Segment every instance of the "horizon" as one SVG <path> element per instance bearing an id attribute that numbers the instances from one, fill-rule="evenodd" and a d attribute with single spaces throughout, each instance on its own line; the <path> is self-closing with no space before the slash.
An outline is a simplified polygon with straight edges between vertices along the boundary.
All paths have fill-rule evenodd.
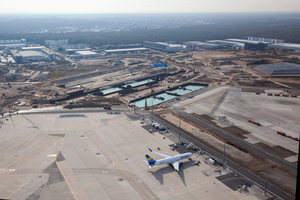
<path id="1" fill-rule="evenodd" d="M 249 12 L 253 13 L 262 12 L 300 12 L 300 1 L 292 0 L 280 1 L 282 0 L 264 0 L 263 2 L 258 0 L 244 0 L 243 2 L 236 0 L 215 0 L 211 2 L 206 2 L 194 0 L 163 0 L 159 1 L 155 0 L 150 1 L 144 0 L 129 0 L 125 1 L 119 0 L 112 0 L 109 2 L 104 2 L 92 0 L 87 0 L 83 2 L 79 1 L 74 1 L 67 0 L 63 1 L 53 0 L 52 1 L 46 0 L 42 1 L 32 0 L 23 1 L 19 0 L 14 1 L 14 6 L 8 1 L 1 0 L 0 12 L 3 14 L 115 14 L 134 13 L 139 14 L 143 13 L 147 14 L 168 13 L 166 14 L 175 13 L 242 13 Z"/>

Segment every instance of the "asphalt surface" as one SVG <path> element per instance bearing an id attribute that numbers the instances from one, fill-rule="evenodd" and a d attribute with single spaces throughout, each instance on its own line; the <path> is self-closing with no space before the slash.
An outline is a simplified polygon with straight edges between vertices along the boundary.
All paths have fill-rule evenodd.
<path id="1" fill-rule="evenodd" d="M 180 110 L 178 110 L 174 112 L 176 112 L 182 116 L 190 120 L 190 121 L 210 129 L 210 130 L 223 136 L 234 142 L 242 147 L 244 147 L 278 164 L 296 173 L 297 173 L 297 166 L 285 160 L 265 151 L 260 148 L 256 147 L 256 146 L 251 144 L 246 141 L 240 139 L 223 130 L 220 129 L 204 121 L 185 112 Z"/>
<path id="2" fill-rule="evenodd" d="M 265 180 L 264 180 L 260 178 L 231 161 L 229 160 L 225 160 L 226 164 L 226 166 L 230 168 L 238 174 L 240 174 L 245 177 L 254 182 L 261 187 L 264 188 L 265 184 Z M 219 159 L 221 162 L 223 159 L 223 155 L 221 155 L 217 153 L 201 143 L 188 136 L 181 132 L 180 135 L 181 139 L 189 142 L 193 142 L 193 146 L 197 146 L 198 148 L 205 149 L 206 154 L 208 154 L 213 157 Z M 272 185 L 268 183 L 267 186 L 267 195 L 269 191 L 270 192 L 275 195 L 285 200 L 291 200 L 295 199 L 295 198 L 285 193 Z M 171 132 L 176 135 L 177 135 L 178 137 L 179 133 L 178 127 L 173 126 L 169 124 L 167 124 L 163 121 L 156 117 L 154 117 L 154 121 L 158 122 L 158 123 L 163 125 L 166 127 L 170 128 Z"/>

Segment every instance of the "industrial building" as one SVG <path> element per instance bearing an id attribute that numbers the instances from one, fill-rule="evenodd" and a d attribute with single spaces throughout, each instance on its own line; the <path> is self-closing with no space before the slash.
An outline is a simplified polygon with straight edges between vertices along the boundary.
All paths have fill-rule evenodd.
<path id="1" fill-rule="evenodd" d="M 262 65 L 253 68 L 255 69 L 270 75 L 295 75 L 300 74 L 300 65 L 296 64 L 283 62 L 283 63 L 272 64 Z"/>
<path id="2" fill-rule="evenodd" d="M 11 52 L 12 56 L 17 63 L 38 61 L 46 61 L 51 59 L 46 55 L 39 51 L 25 51 L 11 50 Z"/>
<path id="3" fill-rule="evenodd" d="M 116 45 L 112 45 L 108 44 L 109 45 L 103 45 L 102 47 L 102 51 L 114 49 L 118 48 L 117 47 Z"/>
<path id="4" fill-rule="evenodd" d="M 231 41 L 223 40 L 208 40 L 210 41 L 206 41 L 206 43 L 216 44 L 220 46 L 220 47 L 227 48 L 231 47 L 232 48 L 244 49 L 245 48 L 245 44 L 240 42 Z"/>
<path id="5" fill-rule="evenodd" d="M 11 64 L 16 64 L 16 62 L 12 56 L 10 55 L 8 55 L 7 58 L 7 62 Z"/>
<path id="6" fill-rule="evenodd" d="M 68 45 L 68 39 L 63 39 L 65 40 L 45 40 L 45 44 L 49 46 L 55 46 L 60 47 L 58 46 Z"/>
<path id="7" fill-rule="evenodd" d="M 223 48 L 222 45 L 210 43 L 205 42 L 193 41 L 189 41 L 187 42 L 182 43 L 187 46 L 185 47 L 189 50 L 208 49 L 219 49 Z"/>
<path id="8" fill-rule="evenodd" d="M 45 47 L 43 49 L 42 47 L 42 52 L 48 56 L 51 60 L 56 60 L 57 54 L 53 51 L 52 50 Z"/>
<path id="9" fill-rule="evenodd" d="M 262 38 L 250 36 L 247 36 L 242 39 L 253 41 L 263 42 L 272 43 L 284 43 L 284 40 L 280 39 L 272 38 L 274 39 L 268 38 Z"/>
<path id="10" fill-rule="evenodd" d="M 162 51 L 171 52 L 185 51 L 187 50 L 185 45 L 175 44 L 169 44 L 161 42 L 156 42 L 144 41 L 144 47 L 158 50 Z"/>
<path id="11" fill-rule="evenodd" d="M 75 54 L 82 58 L 87 58 L 96 57 L 99 55 L 97 53 L 90 51 L 76 51 Z"/>
<path id="12" fill-rule="evenodd" d="M 22 47 L 21 50 L 24 51 L 42 51 L 43 46 L 40 46 L 36 47 Z"/>
<path id="13" fill-rule="evenodd" d="M 26 44 L 26 39 L 22 39 L 20 40 L 0 40 L 0 45 L 9 44 L 22 44 L 20 43 L 25 44 Z"/>
<path id="14" fill-rule="evenodd" d="M 10 73 L 5 74 L 5 79 L 11 81 L 12 80 L 16 80 L 18 75 L 17 72 L 18 74 L 18 69 L 12 68 L 11 69 L 9 72 Z"/>
<path id="15" fill-rule="evenodd" d="M 76 51 L 91 51 L 91 48 L 80 48 L 76 49 L 65 49 L 65 52 L 68 54 L 75 54 Z"/>
<path id="16" fill-rule="evenodd" d="M 132 44 L 120 45 L 121 44 L 117 45 L 117 49 L 129 49 L 140 48 L 144 47 L 140 44 Z"/>
<path id="17" fill-rule="evenodd" d="M 20 40 L 0 40 L 0 49 L 10 48 L 11 49 L 15 49 L 21 47 L 26 47 L 26 39 L 22 39 Z"/>
<path id="18" fill-rule="evenodd" d="M 3 56 L 0 56 L 0 62 L 2 63 L 6 63 L 4 64 L 8 63 L 7 59 Z"/>
<path id="19" fill-rule="evenodd" d="M 269 42 L 258 41 L 254 41 L 242 39 L 225 39 L 225 41 L 235 42 L 239 43 L 243 43 L 244 45 L 244 49 L 249 50 L 260 50 L 266 48 L 268 46 Z"/>
<path id="20" fill-rule="evenodd" d="M 103 51 L 107 54 L 118 53 L 130 53 L 145 52 L 150 50 L 147 48 L 133 48 L 131 49 L 115 49 L 107 50 Z"/>
<path id="21" fill-rule="evenodd" d="M 296 51 L 300 51 L 300 44 L 290 43 L 277 43 L 275 44 L 268 44 L 268 48 L 280 49 L 289 50 Z"/>
<path id="22" fill-rule="evenodd" d="M 19 50 L 11 50 L 12 57 L 14 58 L 17 63 L 26 62 L 39 61 L 56 60 L 57 54 L 53 51 L 43 46 L 38 46 L 40 47 L 24 47 Z"/>
<path id="23" fill-rule="evenodd" d="M 25 47 L 20 49 L 23 51 L 40 51 L 48 56 L 50 56 L 48 57 L 52 60 L 56 60 L 56 58 L 57 54 L 53 51 L 43 46 L 38 46 L 40 47 Z"/>

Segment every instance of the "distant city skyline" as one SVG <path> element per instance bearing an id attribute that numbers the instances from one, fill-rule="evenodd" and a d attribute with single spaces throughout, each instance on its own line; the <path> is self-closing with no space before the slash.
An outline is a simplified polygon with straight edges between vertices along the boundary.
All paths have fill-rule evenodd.
<path id="1" fill-rule="evenodd" d="M 13 1 L 0 0 L 0 13 L 5 14 L 14 13 L 12 14 L 29 13 L 36 13 L 40 14 L 45 13 L 64 13 L 68 14 L 75 13 L 192 13 L 215 12 L 295 12 L 300 11 L 300 0 L 219 0 L 204 1 L 198 0 L 125 0 L 112 0 L 108 1 L 88 0 L 83 1 L 81 0 L 63 0 L 65 1 L 57 0 L 45 0 L 41 1 L 35 0 L 17 0 Z"/>

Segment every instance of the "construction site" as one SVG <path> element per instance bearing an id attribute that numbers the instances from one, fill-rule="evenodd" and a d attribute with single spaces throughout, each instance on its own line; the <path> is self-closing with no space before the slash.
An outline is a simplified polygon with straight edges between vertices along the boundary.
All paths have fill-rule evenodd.
<path id="1" fill-rule="evenodd" d="M 187 136 L 211 149 L 237 165 L 258 177 L 265 179 L 268 174 L 268 183 L 292 197 L 295 197 L 298 159 L 299 135 L 300 75 L 297 70 L 299 66 L 295 64 L 287 70 L 285 65 L 270 66 L 278 63 L 297 62 L 300 57 L 299 53 L 275 52 L 260 52 L 240 50 L 230 51 L 204 51 L 152 54 L 154 55 L 122 55 L 105 58 L 80 59 L 77 66 L 69 65 L 50 71 L 45 79 L 34 82 L 31 76 L 36 73 L 43 73 L 43 70 L 28 69 L 22 68 L 23 77 L 14 81 L 8 82 L 1 76 L 1 100 L 0 104 L 2 116 L 1 125 L 2 130 L 22 130 L 17 123 L 9 125 L 15 117 L 17 121 L 24 121 L 21 115 L 34 126 L 36 117 L 43 114 L 42 118 L 47 121 L 47 111 L 51 119 L 57 112 L 68 113 L 102 112 L 108 107 L 108 114 L 101 113 L 100 121 L 105 123 L 106 117 L 113 118 L 111 114 L 118 112 L 132 121 L 136 127 L 140 123 L 150 126 L 154 118 L 161 121 L 165 126 L 174 127 Z M 56 161 L 62 159 L 61 155 L 70 154 L 71 150 L 64 146 L 62 141 L 56 140 L 56 144 L 62 144 L 62 148 L 55 149 L 66 153 L 55 154 Z M 100 136 L 98 143 L 104 142 L 108 151 L 112 143 L 107 140 L 107 136 Z M 5 147 L 1 152 L 0 164 L 8 162 Z M 68 127 L 62 127 L 47 134 L 65 134 L 62 138 L 69 134 L 62 131 Z M 2 190 L 0 194 L 0 198 L 6 198 L 12 195 L 9 190 Z M 161 198 L 166 199 L 177 196 L 158 194 L 159 190 L 153 189 L 154 193 Z M 89 123 L 94 124 L 98 119 L 96 114 L 89 114 Z M 73 179 L 68 170 L 64 171 L 70 179 L 65 177 L 65 181 Z M 91 140 L 94 136 L 88 130 L 84 130 L 86 133 Z M 66 170 L 75 163 L 58 167 Z M 144 136 L 135 133 L 141 143 Z M 10 162 L 14 162 L 14 154 L 10 154 Z M 154 63 L 167 63 L 167 67 L 160 65 Z M 37 127 L 43 126 L 43 122 L 39 121 Z M 131 170 L 135 172 L 138 168 L 131 166 Z M 145 128 L 145 134 L 148 134 L 149 126 Z M 268 197 L 255 196 L 260 200 Z M 122 153 L 118 151 L 118 157 L 122 158 Z M 136 148 L 143 149 L 140 143 Z M 28 159 L 40 159 L 28 156 Z M 96 180 L 101 183 L 102 177 Z M 85 189 L 85 195 L 90 193 Z M 78 195 L 84 195 L 80 190 Z M 54 117 L 55 123 L 59 123 Z M 75 133 L 74 127 L 71 132 Z M 110 160 L 109 155 L 105 157 Z M 108 196 L 113 199 L 117 197 Z"/>

